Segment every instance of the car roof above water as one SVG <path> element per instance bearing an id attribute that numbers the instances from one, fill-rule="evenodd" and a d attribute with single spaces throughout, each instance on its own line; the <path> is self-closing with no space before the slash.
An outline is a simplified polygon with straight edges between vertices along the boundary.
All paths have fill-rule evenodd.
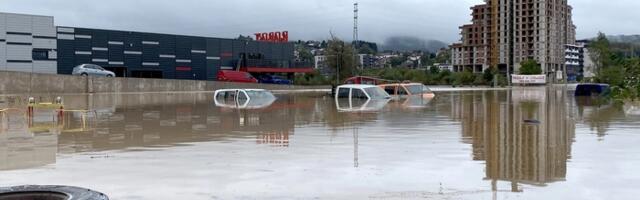
<path id="1" fill-rule="evenodd" d="M 218 89 L 220 90 L 216 90 L 216 92 L 220 92 L 237 91 L 239 90 L 242 91 L 259 92 L 265 92 L 268 90 L 262 89 Z"/>
<path id="2" fill-rule="evenodd" d="M 340 88 L 353 88 L 360 89 L 373 88 L 377 88 L 377 86 L 373 85 L 354 84 L 348 84 L 346 85 L 341 85 L 337 87 Z"/>
<path id="3" fill-rule="evenodd" d="M 378 86 L 406 86 L 419 85 L 421 86 L 425 84 L 419 83 L 394 83 L 390 84 L 382 84 Z"/>

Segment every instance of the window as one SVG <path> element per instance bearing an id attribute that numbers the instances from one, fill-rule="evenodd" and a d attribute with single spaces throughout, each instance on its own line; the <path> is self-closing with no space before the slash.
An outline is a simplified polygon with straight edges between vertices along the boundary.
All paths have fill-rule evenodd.
<path id="1" fill-rule="evenodd" d="M 386 90 L 384 91 L 391 95 L 395 95 L 395 86 L 386 86 L 384 90 Z"/>
<path id="2" fill-rule="evenodd" d="M 368 99 L 368 97 L 363 90 L 359 89 L 352 89 L 352 98 L 357 99 Z"/>
<path id="3" fill-rule="evenodd" d="M 408 94 L 404 87 L 399 87 L 398 90 L 398 95 L 408 95 Z"/>
<path id="4" fill-rule="evenodd" d="M 389 97 L 387 93 L 385 91 L 378 87 L 372 87 L 368 88 L 365 88 L 365 90 L 369 95 L 372 99 L 385 99 Z"/>
<path id="5" fill-rule="evenodd" d="M 48 60 L 49 58 L 49 54 L 48 50 L 42 49 L 33 49 L 32 54 L 32 60 Z"/>
<path id="6" fill-rule="evenodd" d="M 238 99 L 248 99 L 248 98 L 247 94 L 243 91 L 237 91 L 238 94 L 237 95 Z"/>
<path id="7" fill-rule="evenodd" d="M 340 88 L 338 91 L 338 98 L 348 98 L 349 96 L 349 88 Z"/>
<path id="8" fill-rule="evenodd" d="M 412 95 L 422 94 L 423 92 L 423 85 L 409 85 L 411 86 L 406 86 L 406 88 L 410 91 Z M 479 69 L 478 71 L 480 71 Z"/>

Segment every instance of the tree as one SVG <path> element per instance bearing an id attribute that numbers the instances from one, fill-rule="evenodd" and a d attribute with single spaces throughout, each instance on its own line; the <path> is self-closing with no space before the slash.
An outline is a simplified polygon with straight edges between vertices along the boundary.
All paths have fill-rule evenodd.
<path id="1" fill-rule="evenodd" d="M 490 84 L 491 85 L 493 83 L 495 74 L 497 74 L 496 69 L 495 67 L 491 67 L 484 70 L 483 76 L 482 76 L 486 84 Z"/>
<path id="2" fill-rule="evenodd" d="M 430 74 L 439 74 L 441 70 L 440 69 L 438 66 L 431 66 L 428 71 Z"/>
<path id="3" fill-rule="evenodd" d="M 540 65 L 537 61 L 530 59 L 522 62 L 521 61 L 520 74 L 523 75 L 537 75 L 542 74 L 542 70 Z"/>
<path id="4" fill-rule="evenodd" d="M 392 67 L 396 67 L 400 66 L 407 61 L 407 57 L 403 55 L 398 56 L 394 57 L 393 56 L 390 60 L 390 63 Z"/>
<path id="5" fill-rule="evenodd" d="M 354 75 L 356 71 L 356 66 L 354 57 L 354 51 L 352 45 L 343 41 L 336 37 L 332 35 L 331 39 L 327 43 L 326 53 L 328 66 L 334 70 L 334 73 L 339 72 L 339 78 L 338 82 L 341 82 L 345 79 L 350 77 Z M 338 78 L 334 74 L 333 78 Z"/>
<path id="6" fill-rule="evenodd" d="M 444 51 L 443 51 L 436 56 L 435 61 L 437 63 L 449 63 L 451 60 L 451 52 L 448 50 Z"/>
<path id="7" fill-rule="evenodd" d="M 239 35 L 238 39 L 237 37 L 238 40 L 247 41 L 251 41 L 255 40 L 250 36 L 247 36 Z"/>
<path id="8" fill-rule="evenodd" d="M 310 50 L 306 47 L 304 43 L 299 43 L 301 44 L 296 44 L 295 47 L 296 51 L 298 52 L 299 58 L 302 61 L 313 61 L 314 57 Z"/>
<path id="9" fill-rule="evenodd" d="M 609 67 L 613 62 L 611 58 L 612 55 L 610 47 L 610 43 L 605 34 L 599 31 L 597 38 L 591 42 L 589 46 L 590 56 L 596 68 L 595 72 L 599 75 L 605 67 Z"/>

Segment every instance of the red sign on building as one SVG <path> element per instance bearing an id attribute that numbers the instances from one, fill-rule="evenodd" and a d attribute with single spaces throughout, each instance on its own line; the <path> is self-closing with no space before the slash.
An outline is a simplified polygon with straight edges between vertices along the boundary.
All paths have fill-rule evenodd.
<path id="1" fill-rule="evenodd" d="M 275 42 L 280 43 L 285 43 L 289 41 L 288 32 L 289 31 L 283 31 L 281 32 L 277 32 L 261 33 L 257 33 L 253 34 L 255 35 L 257 41 Z"/>
<path id="2" fill-rule="evenodd" d="M 178 66 L 177 68 L 176 66 L 176 71 L 192 71 L 192 68 L 188 66 Z"/>

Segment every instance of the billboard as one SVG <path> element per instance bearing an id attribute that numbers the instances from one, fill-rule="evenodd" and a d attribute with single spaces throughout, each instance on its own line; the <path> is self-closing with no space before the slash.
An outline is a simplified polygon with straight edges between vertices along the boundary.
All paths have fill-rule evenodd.
<path id="1" fill-rule="evenodd" d="M 515 84 L 546 84 L 546 75 L 511 75 L 512 77 L 512 83 Z"/>

